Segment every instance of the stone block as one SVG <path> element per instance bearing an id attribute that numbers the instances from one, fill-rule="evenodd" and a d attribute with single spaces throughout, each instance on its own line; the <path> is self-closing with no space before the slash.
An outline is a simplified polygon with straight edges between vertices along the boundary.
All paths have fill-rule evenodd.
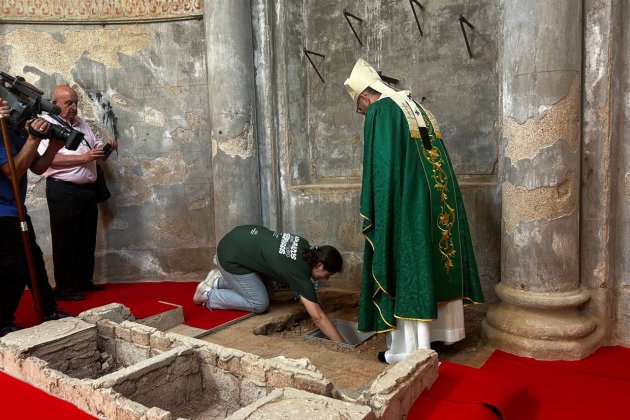
<path id="1" fill-rule="evenodd" d="M 64 375 L 59 378 L 56 388 L 51 389 L 51 394 L 57 397 L 73 404 L 84 410 L 88 410 L 88 405 L 87 400 L 91 400 L 94 389 L 90 382 L 70 377 Z"/>
<path id="2" fill-rule="evenodd" d="M 70 317 L 52 321 L 48 321 L 33 327 L 17 331 L 2 338 L 2 342 L 7 346 L 10 351 L 16 354 L 22 353 L 39 357 L 49 354 L 58 352 L 70 347 L 79 341 L 91 341 L 95 340 L 97 331 L 94 325 L 84 322 L 76 318 Z"/>
<path id="3" fill-rule="evenodd" d="M 245 378 L 241 381 L 239 400 L 240 406 L 247 406 L 264 397 L 268 394 L 267 388 L 263 385 L 255 381 L 249 379 Z"/>
<path id="4" fill-rule="evenodd" d="M 281 370 L 274 369 L 267 372 L 266 377 L 266 382 L 267 386 L 277 388 L 282 388 L 289 387 L 293 386 L 293 373 Z"/>
<path id="5" fill-rule="evenodd" d="M 165 334 L 160 331 L 155 331 L 150 335 L 149 345 L 153 348 L 160 351 L 166 351 L 171 349 L 172 343 L 171 339 Z"/>
<path id="6" fill-rule="evenodd" d="M 24 359 L 19 357 L 12 351 L 8 348 L 3 346 L 1 349 L 2 351 L 2 370 L 7 373 L 13 376 L 19 377 L 20 374 L 21 364 Z"/>
<path id="7" fill-rule="evenodd" d="M 108 319 L 104 319 L 96 321 L 97 329 L 97 333 L 99 337 L 111 339 L 115 338 L 115 328 L 117 324 L 112 321 Z"/>
<path id="8" fill-rule="evenodd" d="M 332 381 L 325 379 L 314 378 L 311 376 L 307 376 L 300 374 L 295 374 L 293 383 L 293 387 L 297 389 L 316 394 L 327 396 L 329 397 L 332 396 L 333 386 Z"/>
<path id="9" fill-rule="evenodd" d="M 98 397 L 96 398 L 102 398 L 102 403 L 99 401 L 98 411 L 99 417 L 106 419 L 116 419 L 117 412 L 118 406 L 118 399 L 121 398 L 120 394 L 110 388 L 103 389 L 97 389 L 95 393 Z"/>
<path id="10" fill-rule="evenodd" d="M 121 397 L 117 401 L 116 413 L 114 418 L 117 420 L 139 420 L 143 419 L 147 412 L 148 408 L 141 404 L 126 398 Z"/>
<path id="11" fill-rule="evenodd" d="M 350 420 L 374 420 L 375 416 L 369 407 L 345 402 L 295 389 L 287 388 L 276 390 L 250 405 L 239 410 L 228 416 L 225 420 L 264 420 L 313 419 L 325 419 L 340 418 Z"/>
<path id="12" fill-rule="evenodd" d="M 218 355 L 217 366 L 220 368 L 238 375 L 241 372 L 240 359 L 242 352 L 238 352 L 233 354 L 228 351 L 223 351 Z"/>
<path id="13" fill-rule="evenodd" d="M 116 338 L 120 340 L 125 341 L 129 343 L 131 342 L 131 327 L 130 325 L 126 325 L 116 324 L 116 326 L 114 329 Z"/>
<path id="14" fill-rule="evenodd" d="M 369 405 L 378 419 L 387 419 L 402 418 L 409 410 L 414 401 L 418 398 L 422 391 L 432 385 L 438 376 L 438 364 L 437 353 L 429 349 L 420 349 L 408 356 L 400 362 L 390 367 L 378 376 L 367 391 L 360 396 L 359 402 Z"/>
<path id="15" fill-rule="evenodd" d="M 264 385 L 266 377 L 265 367 L 258 356 L 246 354 L 240 360 L 240 370 L 238 373 L 240 376 L 245 377 L 262 385 Z"/>
<path id="16" fill-rule="evenodd" d="M 130 336 L 132 342 L 141 346 L 146 346 L 146 347 L 150 346 L 150 340 L 151 334 L 158 330 L 142 325 L 137 325 L 131 328 L 131 338 Z"/>
<path id="17" fill-rule="evenodd" d="M 217 366 L 219 362 L 218 363 L 219 358 L 217 349 L 211 346 L 205 346 L 203 345 L 197 348 L 197 353 L 201 360 L 203 364 L 211 366 Z"/>
<path id="18" fill-rule="evenodd" d="M 182 307 L 178 305 L 172 305 L 170 309 L 165 310 L 165 311 L 137 321 L 140 324 L 151 327 L 161 331 L 165 331 L 183 323 L 184 321 L 184 316 Z M 164 307 L 168 309 L 168 306 Z"/>
<path id="19" fill-rule="evenodd" d="M 146 412 L 145 417 L 146 415 L 146 420 L 172 420 L 172 416 L 171 412 L 163 410 L 163 409 L 156 407 L 152 407 Z"/>
<path id="20" fill-rule="evenodd" d="M 18 377 L 25 381 L 47 392 L 51 389 L 51 380 L 49 379 L 46 371 L 47 363 L 39 358 L 29 357 L 31 358 L 24 359 L 20 365 Z"/>
<path id="21" fill-rule="evenodd" d="M 80 313 L 77 318 L 90 323 L 95 324 L 100 320 L 107 319 L 116 323 L 120 323 L 126 320 L 132 321 L 136 319 L 131 314 L 129 309 L 123 305 L 118 303 L 112 303 L 99 307 L 90 309 Z"/>

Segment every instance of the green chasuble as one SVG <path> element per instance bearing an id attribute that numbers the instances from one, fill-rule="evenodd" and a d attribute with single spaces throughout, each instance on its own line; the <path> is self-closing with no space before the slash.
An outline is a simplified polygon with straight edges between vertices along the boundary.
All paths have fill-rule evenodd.
<path id="1" fill-rule="evenodd" d="M 394 100 L 385 96 L 368 107 L 364 125 L 364 148 L 363 175 L 360 210 L 363 217 L 363 233 L 366 238 L 359 315 L 359 327 L 360 331 L 385 332 L 396 328 L 396 319 L 427 321 L 437 318 L 437 303 L 463 299 L 464 304 L 483 302 L 483 298 L 461 193 L 439 131 L 435 131 L 428 115 L 420 108 L 429 133 L 431 148 L 427 151 L 418 133 L 418 127 L 414 127 L 414 139 L 410 133 L 408 120 Z"/>

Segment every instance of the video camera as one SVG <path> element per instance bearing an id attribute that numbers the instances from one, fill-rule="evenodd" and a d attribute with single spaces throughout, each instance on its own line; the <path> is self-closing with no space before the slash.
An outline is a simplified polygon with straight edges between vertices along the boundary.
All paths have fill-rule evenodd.
<path id="1" fill-rule="evenodd" d="M 0 72 L 0 97 L 8 102 L 11 112 L 8 121 L 9 125 L 17 129 L 23 129 L 25 123 L 29 120 L 35 118 L 43 112 L 58 116 L 61 111 L 59 107 L 40 97 L 44 92 L 27 82 L 23 77 L 17 76 L 13 77 L 4 72 Z M 64 141 L 66 149 L 75 151 L 83 139 L 84 134 L 71 128 L 50 124 L 47 133 L 41 133 L 29 128 L 30 133 L 39 137 L 45 137 L 58 139 Z"/>

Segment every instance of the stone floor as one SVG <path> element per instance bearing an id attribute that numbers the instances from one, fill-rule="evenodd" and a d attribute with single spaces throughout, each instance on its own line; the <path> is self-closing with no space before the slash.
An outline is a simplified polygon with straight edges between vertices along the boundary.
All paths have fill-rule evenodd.
<path id="1" fill-rule="evenodd" d="M 262 357 L 274 357 L 279 355 L 297 359 L 306 357 L 328 378 L 345 392 L 358 394 L 388 367 L 376 359 L 376 354 L 386 348 L 384 333 L 377 335 L 353 349 L 342 348 L 330 342 L 315 342 L 304 339 L 304 334 L 315 327 L 299 302 L 291 302 L 290 295 L 280 295 L 278 299 L 286 301 L 281 305 L 272 306 L 267 313 L 249 318 L 204 336 L 204 332 L 200 330 L 178 327 L 171 331 L 190 336 L 197 336 L 203 340 L 255 354 Z M 485 346 L 481 341 L 481 323 L 487 310 L 487 305 L 469 305 L 465 309 L 466 339 L 449 346 L 438 343 L 433 344 L 441 361 L 448 361 L 473 367 L 480 367 L 487 359 L 494 349 Z M 341 319 L 355 321 L 358 311 L 358 294 L 335 290 L 322 290 L 319 294 L 322 306 L 332 319 Z"/>

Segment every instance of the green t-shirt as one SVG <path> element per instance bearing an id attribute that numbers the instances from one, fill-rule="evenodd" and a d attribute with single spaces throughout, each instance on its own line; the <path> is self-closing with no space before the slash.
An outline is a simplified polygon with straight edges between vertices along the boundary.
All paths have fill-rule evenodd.
<path id="1" fill-rule="evenodd" d="M 235 228 L 221 239 L 217 247 L 217 257 L 223 269 L 232 274 L 248 274 L 254 272 L 267 276 L 280 283 L 285 283 L 298 295 L 303 297 L 312 302 L 317 302 L 316 292 L 311 280 L 311 267 L 302 256 L 302 251 L 311 247 L 308 241 L 295 234 L 272 231 L 263 226 L 255 225 L 243 225 Z"/>

